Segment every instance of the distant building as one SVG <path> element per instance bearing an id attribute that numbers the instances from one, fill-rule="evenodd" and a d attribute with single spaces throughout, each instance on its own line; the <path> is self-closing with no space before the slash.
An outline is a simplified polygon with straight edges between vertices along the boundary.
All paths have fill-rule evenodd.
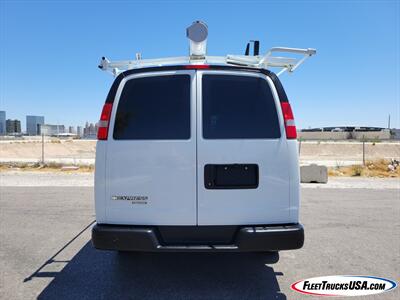
<path id="1" fill-rule="evenodd" d="M 40 126 L 44 124 L 44 116 L 37 116 L 27 115 L 26 118 L 26 134 L 32 136 L 39 135 L 41 134 L 40 130 Z"/>
<path id="2" fill-rule="evenodd" d="M 97 135 L 97 123 L 95 124 L 86 122 L 85 127 L 83 131 L 84 137 L 91 138 L 95 138 Z"/>
<path id="3" fill-rule="evenodd" d="M 69 126 L 68 132 L 71 134 L 76 134 L 74 126 Z"/>
<path id="4" fill-rule="evenodd" d="M 0 111 L 0 135 L 5 135 L 6 133 L 6 112 L 4 111 Z"/>
<path id="5" fill-rule="evenodd" d="M 89 135 L 96 135 L 96 129 L 94 124 L 92 123 L 90 123 L 89 130 Z"/>
<path id="6" fill-rule="evenodd" d="M 400 129 L 396 129 L 395 128 L 391 129 L 391 134 L 393 139 L 398 140 L 400 140 Z"/>
<path id="7" fill-rule="evenodd" d="M 83 130 L 83 134 L 85 137 L 89 135 L 89 123 L 87 122 L 86 121 L 85 126 Z"/>
<path id="8" fill-rule="evenodd" d="M 21 122 L 18 120 L 13 120 L 9 119 L 7 120 L 6 121 L 6 133 L 9 134 L 20 134 L 21 132 Z"/>
<path id="9" fill-rule="evenodd" d="M 385 128 L 378 127 L 364 126 L 366 127 L 346 126 L 340 126 L 336 127 L 326 127 L 314 128 L 302 129 L 301 132 L 376 132 L 385 130 Z"/>
<path id="10" fill-rule="evenodd" d="M 80 137 L 84 136 L 83 135 L 83 130 L 82 126 L 77 126 L 77 135 Z"/>
<path id="11" fill-rule="evenodd" d="M 43 134 L 47 136 L 57 136 L 60 134 L 65 133 L 65 126 L 63 125 L 58 125 L 42 124 L 44 125 L 40 125 L 40 130 L 41 134 Z"/>

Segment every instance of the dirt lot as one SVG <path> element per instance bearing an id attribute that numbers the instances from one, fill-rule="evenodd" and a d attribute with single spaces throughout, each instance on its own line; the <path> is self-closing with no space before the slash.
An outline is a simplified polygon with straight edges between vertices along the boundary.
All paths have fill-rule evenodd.
<path id="1" fill-rule="evenodd" d="M 44 156 L 46 162 L 50 162 L 74 164 L 94 164 L 96 141 L 92 140 L 69 140 L 47 139 L 44 144 Z M 0 162 L 6 162 L 10 161 L 17 162 L 37 162 L 41 160 L 42 156 L 42 144 L 40 140 L 36 140 L 34 141 L 0 141 Z"/>
<path id="2" fill-rule="evenodd" d="M 363 147 L 361 142 L 307 142 L 303 141 L 300 145 L 300 161 L 305 164 L 314 162 L 333 167 L 361 163 L 363 156 Z M 52 162 L 74 164 L 94 164 L 95 150 L 96 141 L 92 140 L 47 140 L 44 146 L 45 161 Z M 0 141 L 0 162 L 14 161 L 25 162 L 36 162 L 41 159 L 42 147 L 40 140 L 34 141 Z M 400 159 L 400 142 L 379 142 L 375 143 L 365 143 L 365 160 L 391 159 Z"/>

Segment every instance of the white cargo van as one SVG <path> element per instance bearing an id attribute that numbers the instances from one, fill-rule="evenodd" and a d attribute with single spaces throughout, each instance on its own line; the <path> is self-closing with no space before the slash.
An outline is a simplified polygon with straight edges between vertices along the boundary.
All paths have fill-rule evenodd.
<path id="1" fill-rule="evenodd" d="M 315 54 L 315 49 L 273 48 L 264 56 L 258 55 L 258 41 L 254 45 L 254 55 L 249 55 L 248 46 L 245 55 L 214 57 L 205 55 L 207 28 L 202 22 L 196 22 L 186 30 L 191 44 L 189 57 L 145 60 L 138 55 L 136 60 L 113 62 L 103 58 L 99 67 L 117 76 L 106 99 L 100 119 L 96 152 L 95 183 L 95 206 L 97 223 L 92 230 L 92 241 L 95 248 L 128 251 L 273 251 L 302 248 L 305 231 L 299 221 L 299 168 L 296 129 L 290 104 L 279 79 L 269 68 L 278 67 L 291 72 L 309 56 Z M 297 58 L 273 57 L 274 52 L 286 52 L 303 55 L 303 59 Z"/>

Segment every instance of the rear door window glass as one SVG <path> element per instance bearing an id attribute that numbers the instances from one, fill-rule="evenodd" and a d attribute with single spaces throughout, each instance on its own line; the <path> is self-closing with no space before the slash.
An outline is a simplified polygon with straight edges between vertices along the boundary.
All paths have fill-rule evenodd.
<path id="1" fill-rule="evenodd" d="M 159 76 L 138 78 L 127 81 L 122 92 L 119 102 L 116 114 L 113 137 L 117 140 L 133 140 L 138 139 L 142 140 L 157 139 L 190 139 L 190 75 L 183 75 Z"/>
<path id="2" fill-rule="evenodd" d="M 208 139 L 266 139 L 281 138 L 280 129 L 278 116 L 272 92 L 268 83 L 265 79 L 259 77 L 249 76 L 218 75 L 204 74 L 202 80 L 202 104 L 203 138 Z"/>

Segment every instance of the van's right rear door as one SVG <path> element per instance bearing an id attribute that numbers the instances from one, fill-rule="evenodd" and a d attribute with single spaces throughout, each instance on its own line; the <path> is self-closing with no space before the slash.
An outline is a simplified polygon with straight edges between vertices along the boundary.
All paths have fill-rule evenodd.
<path id="1" fill-rule="evenodd" d="M 197 126 L 198 216 L 198 225 L 239 225 L 284 223 L 288 221 L 290 213 L 289 174 L 288 150 L 283 125 L 282 115 L 278 96 L 272 81 L 266 76 L 260 73 L 250 72 L 203 70 L 197 72 Z"/>

